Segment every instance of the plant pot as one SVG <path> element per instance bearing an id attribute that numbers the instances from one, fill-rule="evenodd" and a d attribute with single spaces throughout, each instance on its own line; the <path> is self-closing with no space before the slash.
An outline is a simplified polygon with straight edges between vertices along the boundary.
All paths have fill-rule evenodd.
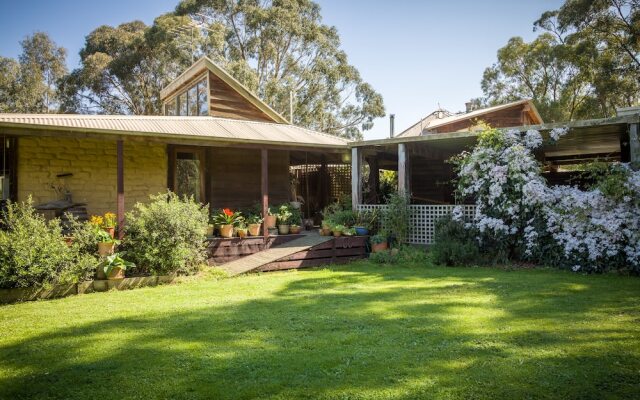
<path id="1" fill-rule="evenodd" d="M 111 242 L 99 242 L 98 245 L 98 254 L 103 257 L 113 254 L 115 245 L 115 243 Z"/>
<path id="2" fill-rule="evenodd" d="M 342 231 L 332 231 L 333 236 L 336 237 L 340 237 L 342 235 Z"/>
<path id="3" fill-rule="evenodd" d="M 322 228 L 321 231 L 323 236 L 330 236 L 332 233 L 330 229 L 328 228 Z"/>
<path id="4" fill-rule="evenodd" d="M 329 229 L 329 224 L 328 224 L 323 221 L 322 220 L 321 227 L 324 231 L 324 229 Z"/>
<path id="5" fill-rule="evenodd" d="M 245 238 L 247 235 L 247 229 L 238 229 L 236 232 L 238 237 L 241 238 Z"/>
<path id="6" fill-rule="evenodd" d="M 369 230 L 367 228 L 363 227 L 355 227 L 356 235 L 359 236 L 365 236 L 369 234 Z"/>
<path id="7" fill-rule="evenodd" d="M 278 234 L 278 229 L 274 227 L 275 228 L 268 228 L 268 232 L 269 236 L 274 236 Z"/>
<path id="8" fill-rule="evenodd" d="M 72 236 L 64 236 L 63 239 L 68 247 L 70 247 L 72 246 L 74 241 L 74 237 Z"/>
<path id="9" fill-rule="evenodd" d="M 107 276 L 107 279 L 124 279 L 125 277 L 125 271 L 122 269 L 118 267 L 113 267 Z"/>
<path id="10" fill-rule="evenodd" d="M 232 238 L 234 229 L 233 225 L 230 224 L 220 225 L 220 235 L 224 238 Z"/>
<path id="11" fill-rule="evenodd" d="M 265 217 L 264 218 L 264 222 L 266 225 L 268 229 L 274 228 L 276 227 L 276 223 L 277 217 L 274 215 L 269 215 Z"/>
<path id="12" fill-rule="evenodd" d="M 278 225 L 278 233 L 282 235 L 290 234 L 289 233 L 290 229 L 290 225 L 282 224 L 280 225 Z"/>
<path id="13" fill-rule="evenodd" d="M 386 241 L 381 243 L 376 243 L 372 244 L 372 252 L 375 253 L 381 252 L 387 250 L 388 248 L 388 244 Z"/>
<path id="14" fill-rule="evenodd" d="M 302 227 L 297 225 L 291 225 L 289 230 L 291 234 L 300 234 L 301 230 L 302 232 Z"/>
<path id="15" fill-rule="evenodd" d="M 261 224 L 249 224 L 248 227 L 248 232 L 250 236 L 260 236 L 261 232 L 260 233 Z"/>
<path id="16" fill-rule="evenodd" d="M 116 237 L 115 236 L 115 227 L 104 227 L 103 230 L 107 232 L 111 237 L 112 238 Z"/>
<path id="17" fill-rule="evenodd" d="M 208 225 L 207 228 L 206 232 L 206 236 L 210 237 L 213 236 L 214 236 L 214 232 L 215 228 L 214 225 Z"/>

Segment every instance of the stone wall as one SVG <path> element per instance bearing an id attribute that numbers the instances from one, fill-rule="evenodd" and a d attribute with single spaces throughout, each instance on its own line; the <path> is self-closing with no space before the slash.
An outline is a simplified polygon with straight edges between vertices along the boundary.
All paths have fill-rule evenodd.
<path id="1" fill-rule="evenodd" d="M 80 139 L 49 137 L 19 137 L 18 142 L 18 201 L 24 201 L 31 195 L 36 205 L 59 198 L 52 186 L 65 185 L 71 191 L 74 201 L 86 203 L 89 214 L 102 214 L 108 211 L 116 212 L 116 144 L 115 140 Z M 137 201 L 147 201 L 149 195 L 165 191 L 167 186 L 167 164 L 166 145 L 157 143 L 124 141 L 125 199 L 125 208 L 128 212 Z M 57 179 L 56 175 L 69 173 L 73 176 Z"/>

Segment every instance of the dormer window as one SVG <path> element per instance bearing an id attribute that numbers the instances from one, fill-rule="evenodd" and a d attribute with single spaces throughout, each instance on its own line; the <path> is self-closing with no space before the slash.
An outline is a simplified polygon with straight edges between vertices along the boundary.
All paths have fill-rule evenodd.
<path id="1" fill-rule="evenodd" d="M 164 114 L 168 116 L 205 116 L 209 114 L 208 96 L 207 92 L 208 88 L 206 76 L 187 89 L 177 94 L 165 103 Z"/>

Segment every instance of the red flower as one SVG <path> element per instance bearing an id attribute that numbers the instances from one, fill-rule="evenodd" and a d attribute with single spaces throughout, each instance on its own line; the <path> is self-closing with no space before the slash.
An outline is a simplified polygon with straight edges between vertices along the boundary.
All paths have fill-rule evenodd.
<path id="1" fill-rule="evenodd" d="M 234 215 L 234 211 L 233 213 L 229 208 L 225 208 L 224 210 L 223 208 L 223 212 L 225 215 L 230 217 Z"/>

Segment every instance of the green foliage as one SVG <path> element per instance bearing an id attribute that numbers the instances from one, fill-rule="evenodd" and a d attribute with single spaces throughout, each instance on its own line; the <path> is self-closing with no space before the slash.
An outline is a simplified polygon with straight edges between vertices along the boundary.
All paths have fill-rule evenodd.
<path id="1" fill-rule="evenodd" d="M 205 246 L 205 234 L 207 226 L 207 209 L 190 198 L 180 198 L 172 192 L 150 196 L 151 201 L 147 204 L 137 203 L 132 211 L 127 214 L 127 222 L 125 236 L 122 248 L 137 266 L 137 270 L 158 275 L 175 272 L 184 273 L 194 272 L 205 260 L 206 255 Z"/>
<path id="2" fill-rule="evenodd" d="M 0 230 L 0 287 L 6 288 L 17 287 L 46 286 L 54 284 L 74 283 L 91 275 L 97 263 L 97 259 L 84 252 L 83 245 L 74 245 L 70 247 L 64 241 L 59 220 L 46 221 L 41 215 L 37 214 L 30 199 L 26 202 L 20 203 L 9 203 L 6 211 L 2 217 L 2 230 Z"/>
<path id="3" fill-rule="evenodd" d="M 463 222 L 453 220 L 451 216 L 447 216 L 438 220 L 435 225 L 435 230 L 434 241 L 429 248 L 433 261 L 437 264 L 451 266 L 459 266 L 472 265 L 479 262 L 480 254 L 480 250 L 475 237 L 474 231 L 465 227 Z"/>
<path id="4" fill-rule="evenodd" d="M 122 257 L 123 253 L 115 253 L 108 256 L 99 264 L 99 268 L 102 268 L 107 277 L 114 268 L 119 268 L 125 271 L 128 269 L 135 268 L 135 264 L 132 262 L 126 260 Z"/>
<path id="5" fill-rule="evenodd" d="M 290 220 L 290 224 L 293 225 L 301 225 L 302 215 L 300 208 L 297 208 L 289 207 L 289 210 L 291 214 Z"/>
<path id="6" fill-rule="evenodd" d="M 367 229 L 372 230 L 377 227 L 378 217 L 379 212 L 376 208 L 372 211 L 368 211 L 358 210 L 355 214 L 354 218 L 355 222 L 354 222 L 353 226 L 362 227 Z"/>
<path id="7" fill-rule="evenodd" d="M 387 234 L 382 232 L 371 236 L 370 237 L 369 239 L 372 244 L 378 244 L 383 243 L 387 241 Z"/>
<path id="8" fill-rule="evenodd" d="M 407 243 L 410 227 L 411 208 L 409 207 L 410 201 L 409 195 L 403 194 L 393 193 L 386 198 L 388 207 L 381 213 L 382 225 L 384 229 L 394 239 L 396 246 L 402 246 Z"/>
<path id="9" fill-rule="evenodd" d="M 246 222 L 248 224 L 261 224 L 263 221 L 263 219 L 258 212 L 257 214 L 252 213 L 247 215 Z"/>
<path id="10" fill-rule="evenodd" d="M 619 201 L 626 197 L 630 197 L 634 196 L 634 192 L 627 183 L 630 175 L 630 169 L 623 164 L 606 162 L 595 161 L 584 165 L 584 170 L 581 174 L 587 181 L 591 182 L 590 189 L 597 189 L 609 198 Z"/>
<path id="11" fill-rule="evenodd" d="M 613 116 L 617 107 L 632 106 L 640 101 L 640 82 L 637 78 L 640 71 L 640 37 L 637 22 L 640 17 L 640 9 L 635 0 L 621 0 L 616 2 L 584 0 L 567 0 L 559 10 L 545 12 L 534 24 L 534 29 L 545 31 L 529 44 L 519 37 L 511 38 L 505 46 L 498 50 L 496 63 L 484 71 L 482 86 L 486 102 L 494 104 L 525 98 L 532 98 L 545 121 L 554 121 Z"/>
<path id="12" fill-rule="evenodd" d="M 406 245 L 399 248 L 384 251 L 370 254 L 369 259 L 372 262 L 379 264 L 387 264 L 403 266 L 410 266 L 415 265 L 426 266 L 430 265 L 429 257 L 425 249 L 420 247 Z"/>
<path id="13" fill-rule="evenodd" d="M 10 58 L 0 57 L 0 112 L 44 113 L 57 111 L 59 107 L 59 97 L 57 88 L 58 82 L 66 75 L 66 50 L 56 45 L 45 32 L 36 32 L 21 41 L 22 52 L 19 56 L 18 61 Z"/>
<path id="14" fill-rule="evenodd" d="M 278 208 L 277 218 L 278 224 L 285 225 L 289 224 L 291 222 L 292 218 L 293 215 L 291 206 L 287 203 L 280 205 Z"/>

